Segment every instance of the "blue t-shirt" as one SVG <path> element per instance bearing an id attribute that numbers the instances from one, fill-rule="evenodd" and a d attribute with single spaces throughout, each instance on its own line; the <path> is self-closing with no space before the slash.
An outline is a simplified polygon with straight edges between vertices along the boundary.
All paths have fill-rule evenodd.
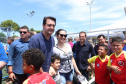
<path id="1" fill-rule="evenodd" d="M 6 54 L 2 44 L 1 43 L 0 41 L 0 61 L 2 61 L 8 63 L 8 61 L 7 54 Z M 2 70 L 0 70 L 0 76 L 2 76 Z"/>

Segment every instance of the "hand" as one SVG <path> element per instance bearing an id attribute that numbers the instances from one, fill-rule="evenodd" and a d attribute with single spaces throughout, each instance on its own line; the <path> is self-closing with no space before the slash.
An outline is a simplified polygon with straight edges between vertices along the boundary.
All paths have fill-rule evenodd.
<path id="1" fill-rule="evenodd" d="M 50 67 L 49 72 L 50 75 L 52 76 L 56 75 L 56 73 L 54 69 L 55 68 Z"/>
<path id="2" fill-rule="evenodd" d="M 13 81 L 15 81 L 16 78 L 14 73 L 11 73 L 9 76 L 9 78 Z"/>
<path id="3" fill-rule="evenodd" d="M 88 65 L 87 71 L 90 71 L 91 69 L 90 65 L 89 67 Z"/>
<path id="4" fill-rule="evenodd" d="M 78 70 L 76 71 L 77 75 L 82 75 L 80 71 Z"/>
<path id="5" fill-rule="evenodd" d="M 117 74 L 121 74 L 121 71 L 118 66 L 111 66 L 112 70 Z"/>

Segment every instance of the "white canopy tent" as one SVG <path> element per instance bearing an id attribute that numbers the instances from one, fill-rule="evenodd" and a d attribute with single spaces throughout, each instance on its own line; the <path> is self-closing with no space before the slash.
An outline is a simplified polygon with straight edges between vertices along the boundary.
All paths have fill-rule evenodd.
<path id="1" fill-rule="evenodd" d="M 124 21 L 120 21 L 111 25 L 106 26 L 95 29 L 87 32 L 87 37 L 96 37 L 101 34 L 102 34 L 108 37 L 109 40 L 109 36 L 119 36 L 124 37 L 124 35 L 122 31 L 126 31 L 126 21 L 122 20 Z M 68 33 L 69 37 L 75 37 L 79 36 L 78 33 L 69 33 L 69 35 Z M 82 29 L 82 31 L 83 31 L 83 30 Z"/>

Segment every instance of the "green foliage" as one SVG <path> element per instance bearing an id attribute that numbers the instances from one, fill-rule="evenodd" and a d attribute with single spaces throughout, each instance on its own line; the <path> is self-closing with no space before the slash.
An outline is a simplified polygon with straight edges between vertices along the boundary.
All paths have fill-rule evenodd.
<path id="1" fill-rule="evenodd" d="M 12 21 L 13 20 L 7 20 L 2 22 L 1 23 L 1 27 L 5 27 L 8 28 L 12 26 L 12 29 L 15 31 L 19 31 L 20 27 L 17 23 Z M 7 30 L 5 29 L 1 29 L 5 31 Z"/>
<path id="2" fill-rule="evenodd" d="M 14 38 L 19 36 L 13 35 L 12 37 Z"/>
<path id="3" fill-rule="evenodd" d="M 38 33 L 42 32 L 40 30 L 36 30 L 37 34 Z"/>
<path id="4" fill-rule="evenodd" d="M 6 35 L 5 34 L 1 32 L 0 35 L 0 42 L 5 43 L 6 43 Z"/>
<path id="5" fill-rule="evenodd" d="M 30 30 L 31 31 L 35 31 L 32 27 Z"/>

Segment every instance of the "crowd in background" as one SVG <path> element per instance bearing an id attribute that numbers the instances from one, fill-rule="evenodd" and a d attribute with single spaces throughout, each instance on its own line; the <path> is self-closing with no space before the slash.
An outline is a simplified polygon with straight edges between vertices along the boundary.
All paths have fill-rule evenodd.
<path id="1" fill-rule="evenodd" d="M 116 37 L 110 38 L 109 43 L 106 39 L 105 36 L 101 34 L 97 36 L 98 43 L 95 45 L 89 40 L 88 42 L 87 37 L 87 36 L 86 32 L 82 31 L 79 34 L 79 36 L 74 38 L 70 37 L 69 36 L 67 40 L 67 34 L 66 30 L 62 29 L 58 29 L 55 33 L 56 39 L 57 37 L 57 41 L 56 43 L 52 35 L 54 32 L 56 24 L 56 18 L 52 17 L 44 17 L 43 22 L 43 29 L 41 33 L 30 32 L 28 27 L 23 25 L 20 29 L 20 36 L 21 38 L 14 41 L 14 37 L 9 37 L 7 41 L 9 45 L 7 48 L 6 53 L 4 50 L 2 45 L 0 43 L 0 63 L 0 71 L 6 64 L 8 75 L 9 73 L 9 83 L 18 84 L 34 84 L 38 83 L 47 84 L 80 84 L 81 81 L 79 81 L 76 79 L 78 75 L 81 76 L 85 76 L 85 77 L 89 82 L 89 77 L 93 78 L 95 72 L 95 84 L 126 84 L 126 79 L 124 78 L 126 75 L 126 66 L 125 68 L 126 62 L 125 64 L 126 56 L 125 51 L 126 49 L 125 40 L 123 41 L 121 37 Z M 1 74 L 1 82 L 2 80 L 2 72 Z M 111 72 L 111 78 L 110 75 L 110 70 Z"/>

